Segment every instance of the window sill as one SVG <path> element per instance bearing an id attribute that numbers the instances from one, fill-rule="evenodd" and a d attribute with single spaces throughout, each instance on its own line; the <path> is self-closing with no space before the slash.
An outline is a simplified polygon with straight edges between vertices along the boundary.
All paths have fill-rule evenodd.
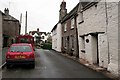
<path id="1" fill-rule="evenodd" d="M 85 49 L 82 49 L 81 52 L 85 53 Z"/>
<path id="2" fill-rule="evenodd" d="M 71 51 L 74 51 L 74 48 L 72 48 Z"/>
<path id="3" fill-rule="evenodd" d="M 71 28 L 71 30 L 74 30 L 74 28 Z"/>

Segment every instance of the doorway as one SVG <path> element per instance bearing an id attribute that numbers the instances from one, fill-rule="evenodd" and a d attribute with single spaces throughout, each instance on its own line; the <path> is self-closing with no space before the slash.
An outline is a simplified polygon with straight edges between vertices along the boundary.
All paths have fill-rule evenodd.
<path id="1" fill-rule="evenodd" d="M 99 65 L 99 56 L 98 43 L 98 34 L 92 34 L 92 47 L 93 59 L 93 63 Z"/>

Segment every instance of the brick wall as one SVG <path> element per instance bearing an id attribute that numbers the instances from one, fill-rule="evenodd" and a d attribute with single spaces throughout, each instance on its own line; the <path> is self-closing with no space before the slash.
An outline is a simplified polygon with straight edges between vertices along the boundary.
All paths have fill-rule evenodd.
<path id="1" fill-rule="evenodd" d="M 71 29 L 71 21 L 72 17 L 70 18 L 63 23 L 62 24 L 62 38 L 63 36 L 62 48 L 64 48 L 65 52 L 70 55 L 72 55 L 76 57 L 78 57 L 78 50 L 77 52 L 78 48 L 78 44 L 76 34 L 76 23 L 75 21 L 75 25 L 73 29 Z M 67 24 L 67 29 L 68 30 L 64 31 L 64 25 Z M 72 43 L 72 37 L 74 37 L 73 45 Z M 72 44 L 74 47 L 75 48 L 72 48 Z M 76 19 L 75 16 L 74 19 Z M 65 46 L 66 43 L 66 48 Z M 67 40 L 66 41 L 66 39 L 67 39 Z"/>

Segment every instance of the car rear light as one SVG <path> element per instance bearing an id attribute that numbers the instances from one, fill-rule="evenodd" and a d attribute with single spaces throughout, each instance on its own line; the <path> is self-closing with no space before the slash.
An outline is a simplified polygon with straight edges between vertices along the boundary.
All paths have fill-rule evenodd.
<path id="1" fill-rule="evenodd" d="M 7 55 L 6 58 L 9 59 L 10 57 L 10 55 Z"/>
<path id="2" fill-rule="evenodd" d="M 34 58 L 34 54 L 32 54 L 34 53 L 30 54 L 30 58 Z"/>

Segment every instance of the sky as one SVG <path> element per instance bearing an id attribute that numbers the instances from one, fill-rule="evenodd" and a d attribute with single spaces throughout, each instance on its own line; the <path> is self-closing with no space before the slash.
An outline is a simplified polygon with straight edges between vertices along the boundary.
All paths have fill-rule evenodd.
<path id="1" fill-rule="evenodd" d="M 20 20 L 20 16 L 22 12 L 22 19 L 21 30 L 21 34 L 24 34 L 25 32 L 25 15 L 27 10 L 28 16 L 27 14 L 28 18 L 27 24 L 28 28 L 27 32 L 29 33 L 29 31 L 36 31 L 38 27 L 39 29 L 39 31 L 44 32 L 50 32 L 54 26 L 58 21 L 59 19 L 59 15 L 60 5 L 63 0 L 6 0 L 0 0 L 0 9 L 3 13 L 5 8 L 9 8 L 9 14 L 19 20 Z M 69 12 L 76 6 L 79 1 L 79 0 L 64 0 L 65 1 L 66 1 L 66 4 L 67 12 Z"/>

